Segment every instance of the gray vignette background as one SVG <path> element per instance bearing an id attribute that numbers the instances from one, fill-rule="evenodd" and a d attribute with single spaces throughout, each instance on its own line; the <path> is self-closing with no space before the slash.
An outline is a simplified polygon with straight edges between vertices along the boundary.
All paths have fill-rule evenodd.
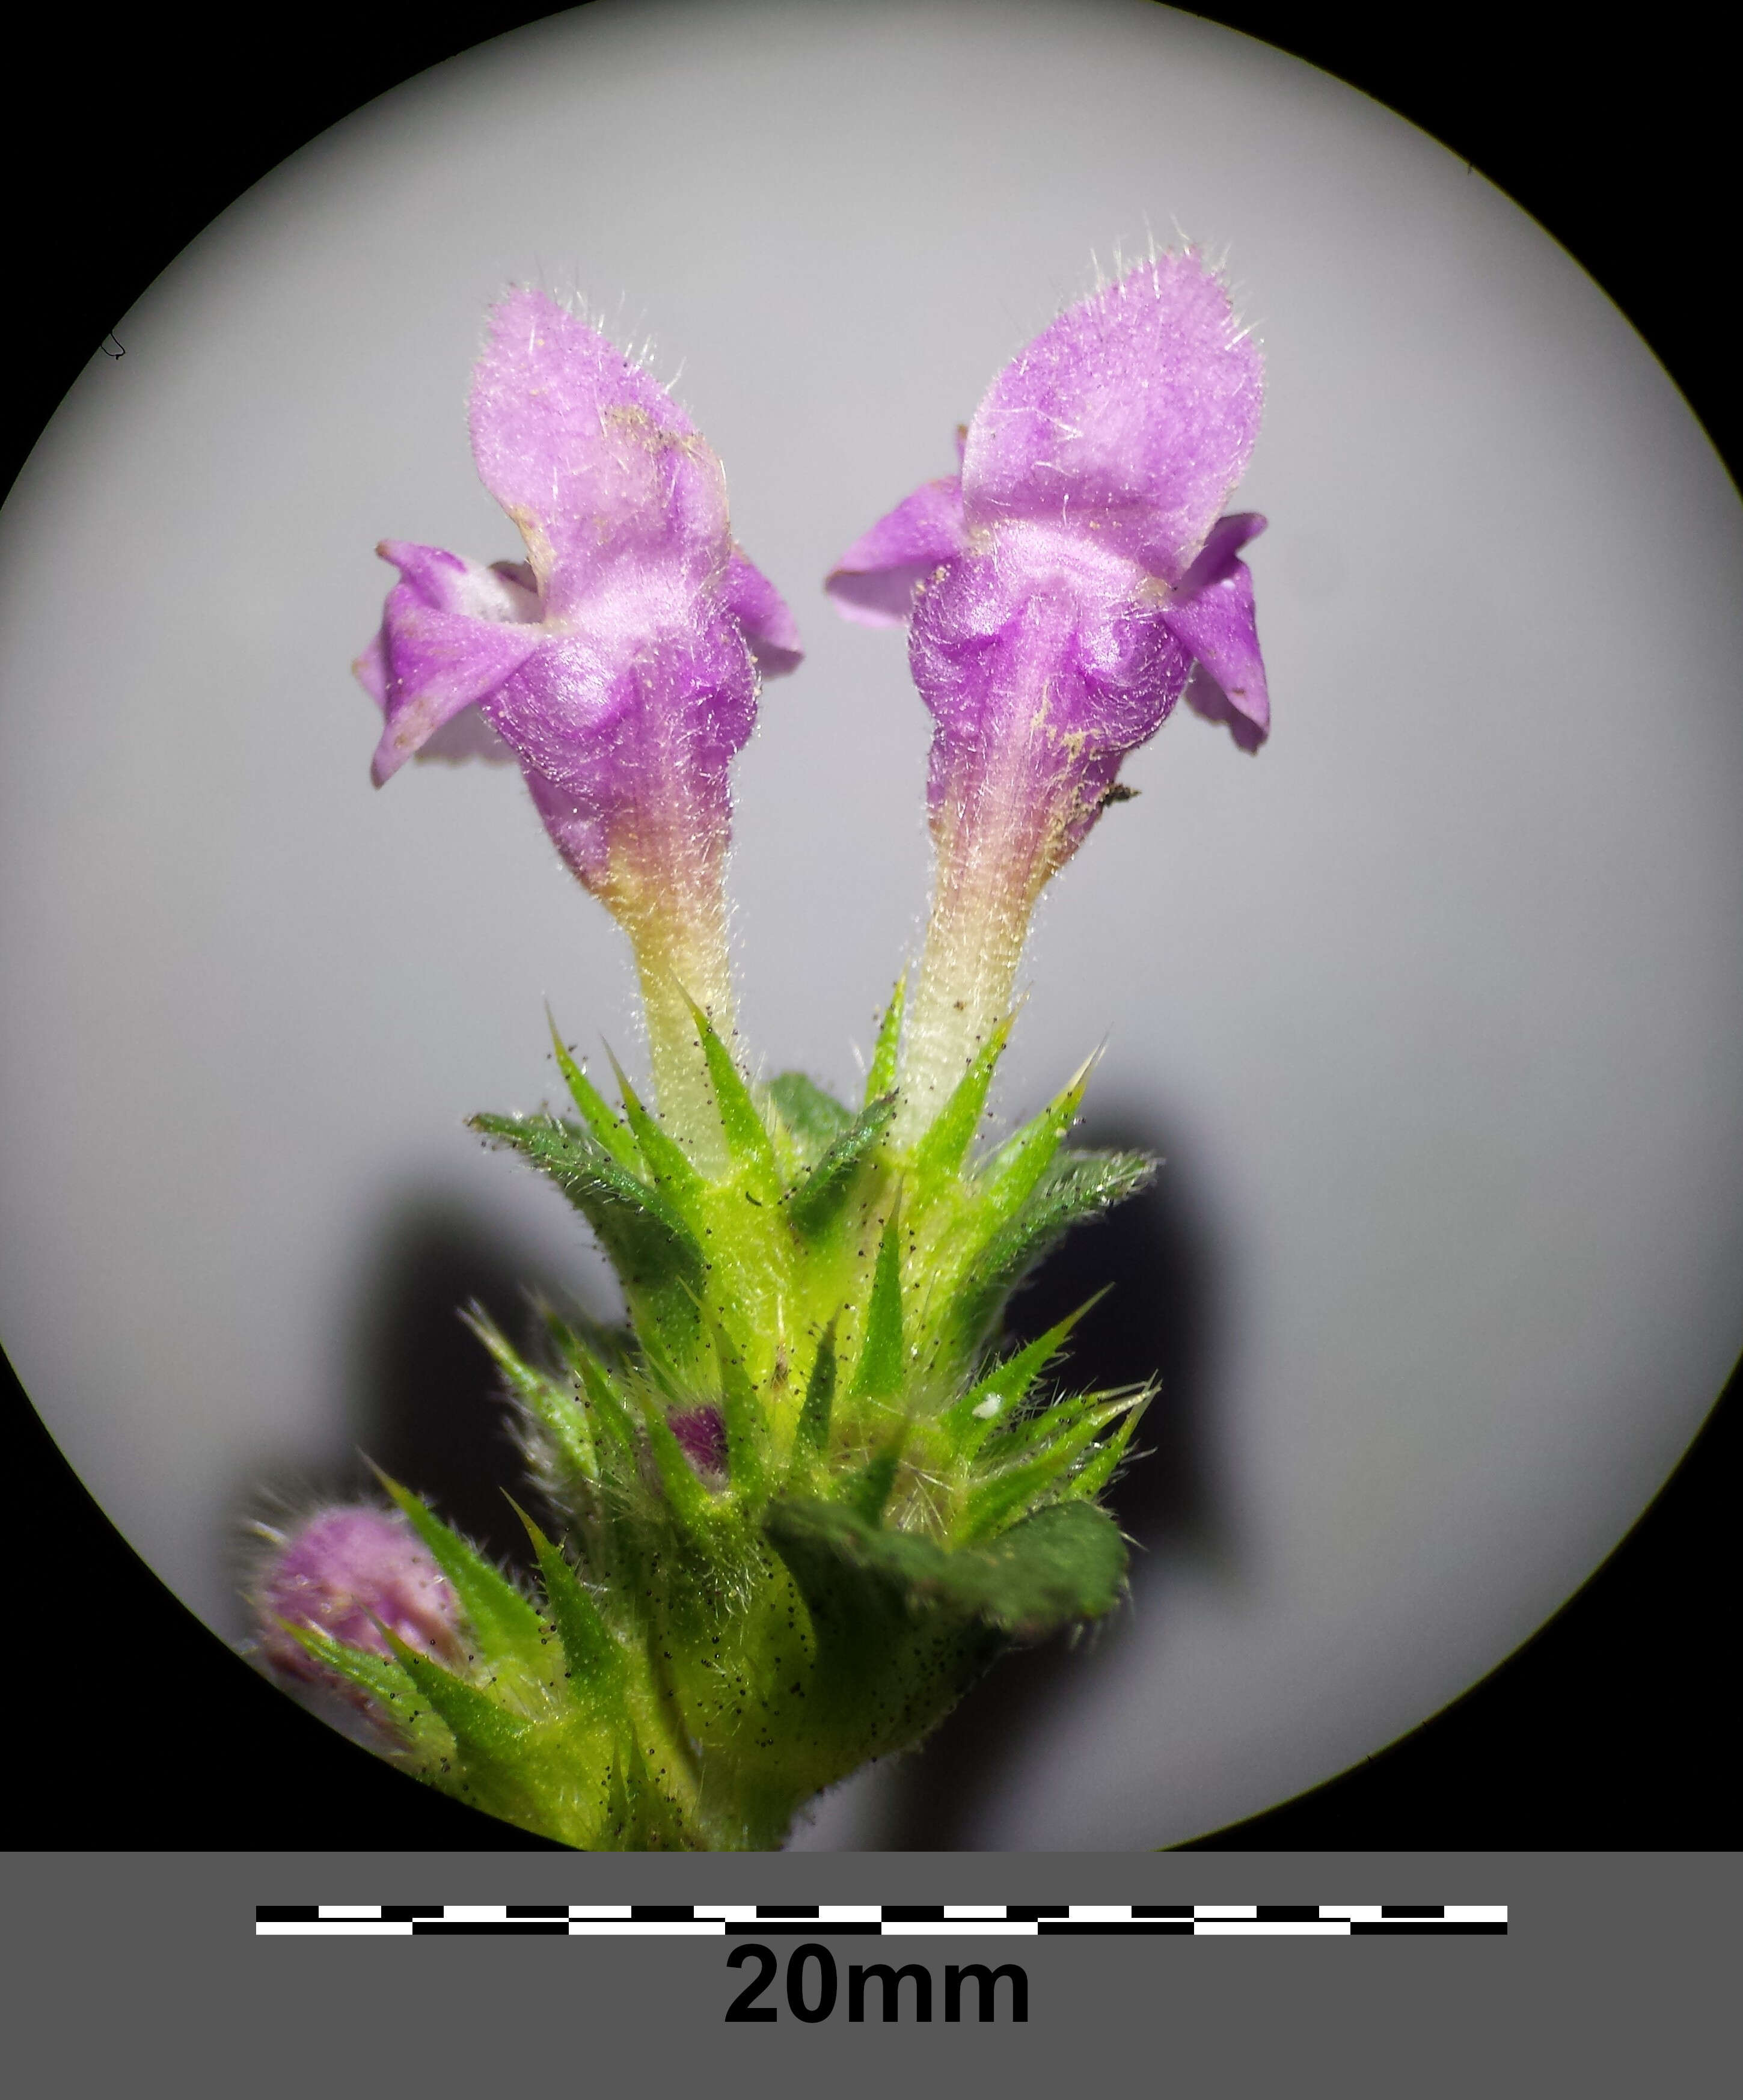
<path id="1" fill-rule="evenodd" d="M 1190 1493 L 1158 1489 L 1129 1612 L 1072 1662 L 1074 1689 L 989 1777 L 971 1838 L 983 1847 L 1088 1849 L 1168 1842 L 1264 1807 L 1396 1736 L 1477 1677 L 1570 1593 L 1669 1471 L 1736 1356 L 1739 1262 L 1737 504 L 1719 465 L 1648 352 L 1578 269 L 1460 161 L 1335 82 L 1220 29 L 1142 5 L 699 7 L 601 3 L 443 66 L 327 134 L 226 214 L 126 319 L 126 360 L 93 364 L 0 520 L 0 963 L 12 992 L 0 1063 L 0 1332 L 60 1444 L 129 1538 L 210 1624 L 237 1631 L 227 1538 L 254 1482 L 344 1473 L 353 1445 L 413 1433 L 381 1397 L 470 1375 L 443 1308 L 466 1279 L 536 1277 L 607 1304 L 603 1276 L 555 1198 L 464 1138 L 461 1115 L 542 1094 L 541 995 L 572 1036 L 633 1040 L 627 976 L 607 922 L 561 875 L 511 779 L 426 767 L 372 795 L 368 708 L 344 673 L 379 608 L 384 533 L 508 555 L 513 535 L 473 479 L 461 410 L 484 304 L 510 280 L 580 289 L 620 337 L 642 336 L 726 462 L 739 536 L 795 603 L 811 652 L 740 762 L 736 867 L 747 1034 L 774 1060 L 844 1083 L 924 906 L 923 720 L 897 639 L 837 626 L 814 589 L 831 558 L 897 496 L 935 472 L 993 370 L 1114 255 L 1185 232 L 1223 255 L 1269 369 L 1267 428 L 1239 500 L 1273 521 L 1252 554 L 1279 728 L 1256 761 L 1182 717 L 1128 769 L 1143 797 L 1105 824 L 1044 911 L 1004 1099 L 1030 1106 L 1105 1033 L 1094 1123 L 1166 1151 L 1165 1193 L 1129 1245 L 1155 1253 L 1194 1329 L 1188 1421 L 1158 1435 Z M 805 1842 L 876 1845 L 900 1772 L 832 1797 Z M 69 602 L 67 576 L 104 576 L 99 600 Z"/>

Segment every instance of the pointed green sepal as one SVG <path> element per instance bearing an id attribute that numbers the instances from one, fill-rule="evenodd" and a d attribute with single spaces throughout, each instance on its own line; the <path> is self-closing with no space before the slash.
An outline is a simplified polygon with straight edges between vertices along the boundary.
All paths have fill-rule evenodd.
<path id="1" fill-rule="evenodd" d="M 602 1698 L 617 1689 L 623 1679 L 624 1660 L 598 1608 L 563 1553 L 510 1497 L 510 1502 L 527 1531 L 535 1552 L 548 1609 L 560 1643 L 571 1692 Z"/>
<path id="2" fill-rule="evenodd" d="M 599 1465 L 587 1414 L 573 1396 L 527 1363 L 515 1352 L 480 1305 L 474 1304 L 461 1316 L 467 1326 L 483 1344 L 502 1374 L 517 1405 L 543 1434 L 553 1455 L 567 1472 L 594 1485 L 599 1479 Z"/>
<path id="3" fill-rule="evenodd" d="M 902 1298 L 901 1233 L 901 1197 L 898 1190 L 880 1242 L 860 1350 L 851 1392 L 854 1397 L 885 1398 L 894 1394 L 901 1385 L 906 1361 Z"/>
<path id="4" fill-rule="evenodd" d="M 896 1084 L 898 1052 L 904 1013 L 907 974 L 905 970 L 898 980 L 880 1026 L 867 1078 L 863 1105 L 867 1105 L 893 1092 Z"/>
<path id="5" fill-rule="evenodd" d="M 1072 1312 L 984 1374 L 945 1412 L 940 1426 L 951 1439 L 959 1459 L 971 1458 L 991 1436 L 1009 1427 L 1037 1377 L 1053 1359 L 1076 1326 L 1107 1294 L 1107 1286 Z"/>
<path id="6" fill-rule="evenodd" d="M 993 1074 L 1008 1041 L 1014 1016 L 1006 1016 L 980 1048 L 937 1116 L 922 1136 L 915 1148 L 913 1169 L 916 1180 L 928 1193 L 938 1183 L 955 1176 L 966 1155 L 984 1113 Z"/>
<path id="7" fill-rule="evenodd" d="M 701 1178 L 688 1155 L 645 1106 L 609 1046 L 607 1053 L 618 1084 L 626 1118 L 655 1186 L 668 1194 L 681 1208 L 701 1185 Z"/>
<path id="8" fill-rule="evenodd" d="M 1057 1432 L 1043 1442 L 1037 1437 L 1026 1456 L 1017 1457 L 978 1483 L 968 1496 L 955 1535 L 969 1544 L 990 1540 L 1061 1484 L 1105 1428 L 1139 1405 L 1136 1395 L 1097 1405 L 1067 1403 L 1068 1421 L 1060 1423 Z M 1035 1418 L 1038 1427 L 1049 1420 L 1046 1414 Z"/>
<path id="9" fill-rule="evenodd" d="M 546 1117 L 505 1117 L 486 1114 L 471 1118 L 471 1127 L 514 1149 L 554 1182 L 591 1226 L 619 1279 L 643 1342 L 655 1336 L 679 1352 L 695 1346 L 695 1295 L 707 1268 L 698 1239 L 666 1193 L 624 1171 L 586 1129 Z"/>
<path id="10" fill-rule="evenodd" d="M 686 1829 L 682 1812 L 669 1781 L 664 1784 L 639 1742 L 632 1738 L 615 1751 L 611 1783 L 611 1816 L 616 1824 L 616 1842 L 618 1849 L 654 1851 L 703 1849 L 703 1840 Z"/>
<path id="11" fill-rule="evenodd" d="M 275 1622 L 300 1644 L 315 1661 L 369 1696 L 402 1732 L 409 1732 L 415 1725 L 406 1703 L 415 1696 L 413 1682 L 391 1657 L 341 1643 L 310 1626 L 279 1617 Z"/>
<path id="12" fill-rule="evenodd" d="M 417 1496 L 377 1467 L 376 1476 L 430 1553 L 451 1586 L 485 1657 L 492 1660 L 505 1653 L 526 1660 L 537 1659 L 541 1626 L 535 1608 L 498 1569 L 436 1517 Z"/>
<path id="13" fill-rule="evenodd" d="M 820 1457 L 828 1450 L 832 1410 L 837 1375 L 836 1339 L 839 1317 L 832 1317 L 823 1334 L 807 1385 L 796 1432 L 796 1446 L 801 1453 Z"/>
<path id="14" fill-rule="evenodd" d="M 733 1166 L 754 1180 L 767 1201 L 777 1200 L 780 1191 L 780 1179 L 769 1130 L 733 1057 L 704 1011 L 693 999 L 689 1005 L 698 1031 L 723 1134 Z"/>
<path id="15" fill-rule="evenodd" d="M 510 1765 L 532 1724 L 479 1687 L 461 1679 L 412 1648 L 385 1626 L 381 1630 L 392 1654 L 419 1694 L 448 1728 L 461 1755 L 491 1765 Z"/>
<path id="16" fill-rule="evenodd" d="M 1154 1390 L 1146 1390 L 1132 1405 L 1114 1434 L 1103 1440 L 1066 1485 L 1061 1498 L 1092 1500 L 1105 1487 L 1123 1461 L 1134 1432 L 1154 1396 Z"/>
<path id="17" fill-rule="evenodd" d="M 977 1191 L 990 1224 L 1003 1224 L 1026 1202 L 1054 1159 L 1080 1108 L 1088 1081 L 1101 1054 L 1099 1051 L 1084 1062 L 1073 1079 L 1038 1115 L 1017 1132 L 995 1153 L 977 1179 Z"/>
<path id="18" fill-rule="evenodd" d="M 612 1372 L 568 1322 L 547 1308 L 544 1313 L 546 1327 L 580 1389 L 582 1411 L 589 1423 L 589 1434 L 597 1450 L 610 1449 L 620 1458 L 633 1456 L 638 1446 L 635 1410 L 619 1390 Z"/>
<path id="19" fill-rule="evenodd" d="M 999 1422 L 982 1453 L 976 1477 L 982 1482 L 1033 1454 L 1077 1427 L 1086 1414 L 1098 1407 L 1113 1405 L 1116 1396 L 1105 1392 L 1087 1395 L 1067 1396 L 1018 1411 L 1013 1418 Z M 1131 1396 L 1118 1396 L 1122 1403 Z"/>
<path id="20" fill-rule="evenodd" d="M 562 1039 L 548 1005 L 546 1016 L 558 1066 L 571 1097 L 594 1136 L 620 1166 L 630 1174 L 638 1174 L 642 1162 L 633 1136 L 592 1084 Z"/>
<path id="21" fill-rule="evenodd" d="M 993 1232 L 976 1260 L 951 1310 L 954 1347 L 971 1348 L 978 1342 L 1018 1282 L 1073 1224 L 1101 1213 L 1138 1191 L 1154 1176 L 1157 1162 L 1149 1155 L 1132 1153 L 1070 1151 L 1057 1156 L 1017 1214 Z"/>

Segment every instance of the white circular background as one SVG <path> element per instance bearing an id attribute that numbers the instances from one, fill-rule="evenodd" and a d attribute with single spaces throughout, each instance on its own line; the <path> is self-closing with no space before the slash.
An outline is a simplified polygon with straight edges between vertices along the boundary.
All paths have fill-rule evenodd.
<path id="1" fill-rule="evenodd" d="M 817 590 L 832 557 L 900 495 L 952 464 L 951 435 L 998 366 L 1114 255 L 1183 232 L 1220 257 L 1268 357 L 1267 422 L 1239 502 L 1273 520 L 1252 554 L 1277 730 L 1256 761 L 1184 714 L 1127 768 L 1143 798 L 1105 823 L 1044 910 L 1004 1101 L 1030 1106 L 1105 1034 L 1097 1099 L 1126 1123 L 1163 1132 L 1220 1277 L 1204 1400 L 1218 1542 L 1163 1538 L 1061 1706 L 982 1794 L 974 1843 L 1046 1850 L 1163 1844 L 1256 1811 L 1375 1750 L 1466 1688 L 1559 1606 L 1618 1538 L 1685 1448 L 1737 1351 L 1743 1152 L 1738 1074 L 1740 508 L 1721 466 L 1653 358 L 1588 278 L 1517 209 L 1430 139 L 1330 78 L 1231 33 L 1143 4 L 646 7 L 604 1 L 441 66 L 335 127 L 229 210 L 148 292 L 74 390 L 33 457 L 0 525 L 2 1333 L 56 1439 L 127 1538 L 209 1624 L 236 1633 L 227 1535 L 251 1480 L 346 1462 L 364 1414 L 355 1339 L 395 1220 L 435 1202 L 484 1221 L 512 1261 L 604 1299 L 603 1272 L 554 1196 L 461 1132 L 471 1109 L 531 1105 L 545 1089 L 541 995 L 573 1035 L 633 1041 L 628 974 L 605 916 L 562 876 L 512 774 L 428 766 L 371 792 L 372 710 L 347 677 L 387 580 L 368 549 L 384 534 L 505 557 L 514 536 L 472 475 L 461 410 L 485 304 L 510 280 L 580 289 L 622 337 L 642 335 L 727 465 L 739 536 L 795 604 L 811 652 L 739 761 L 736 892 L 747 1036 L 774 1061 L 844 1083 L 924 902 L 924 720 L 897 638 L 838 624 Z M 884 1774 L 832 1796 L 802 1842 L 877 1843 Z"/>

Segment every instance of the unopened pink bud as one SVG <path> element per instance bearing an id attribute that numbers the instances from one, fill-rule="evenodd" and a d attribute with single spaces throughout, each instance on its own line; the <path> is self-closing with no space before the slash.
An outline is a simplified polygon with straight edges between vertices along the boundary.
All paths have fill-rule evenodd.
<path id="1" fill-rule="evenodd" d="M 729 1462 L 725 1418 L 719 1408 L 706 1405 L 669 1416 L 669 1427 L 695 1471 L 705 1480 L 713 1483 L 724 1480 Z"/>
<path id="2" fill-rule="evenodd" d="M 328 1684 L 361 1702 L 361 1695 L 338 1683 L 280 1622 L 309 1626 L 347 1646 L 388 1654 L 383 1626 L 407 1645 L 432 1658 L 455 1661 L 462 1652 L 458 1601 L 431 1555 L 399 1513 L 361 1504 L 329 1507 L 316 1512 L 282 1542 L 267 1563 L 253 1595 L 259 1624 L 259 1652 L 278 1675 L 294 1681 Z"/>

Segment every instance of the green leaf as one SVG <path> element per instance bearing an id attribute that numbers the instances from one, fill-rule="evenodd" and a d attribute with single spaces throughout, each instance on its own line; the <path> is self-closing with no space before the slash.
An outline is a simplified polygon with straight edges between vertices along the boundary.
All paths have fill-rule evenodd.
<path id="1" fill-rule="evenodd" d="M 512 1764 L 532 1723 L 511 1711 L 483 1689 L 457 1677 L 408 1646 L 390 1630 L 382 1629 L 393 1655 L 420 1695 L 449 1729 L 461 1754 L 491 1764 Z"/>
<path id="2" fill-rule="evenodd" d="M 573 1691 L 602 1694 L 621 1683 L 624 1660 L 598 1610 L 563 1553 L 510 1498 L 532 1544 L 551 1620 L 557 1630 Z"/>
<path id="3" fill-rule="evenodd" d="M 578 1125 L 544 1115 L 508 1116 L 486 1113 L 471 1117 L 469 1125 L 488 1137 L 510 1146 L 555 1182 L 604 1238 L 620 1237 L 638 1223 L 673 1242 L 695 1244 L 684 1222 L 664 1193 L 621 1167 L 591 1133 Z"/>
<path id="4" fill-rule="evenodd" d="M 955 1175 L 973 1140 L 985 1109 L 993 1074 L 1008 1038 L 1013 1017 L 1006 1016 L 977 1053 L 938 1114 L 918 1141 L 914 1152 L 914 1171 L 916 1180 L 926 1189 Z"/>
<path id="5" fill-rule="evenodd" d="M 680 1207 L 699 1189 L 702 1180 L 686 1154 L 645 1107 L 616 1057 L 608 1049 L 607 1053 L 624 1101 L 624 1114 L 655 1188 L 668 1193 Z"/>
<path id="6" fill-rule="evenodd" d="M 768 1129 L 750 1092 L 730 1052 L 702 1008 L 693 999 L 688 1002 L 697 1027 L 729 1155 L 735 1167 L 750 1174 L 771 1202 L 779 1196 L 780 1179 Z"/>
<path id="7" fill-rule="evenodd" d="M 805 1601 L 814 1656 L 798 1725 L 806 1729 L 829 1776 L 843 1776 L 872 1756 L 907 1747 L 922 1739 L 997 1656 L 1006 1638 L 997 1628 L 938 1595 L 940 1570 L 949 1558 L 929 1539 L 880 1529 L 838 1502 L 785 1502 L 769 1511 L 764 1532 Z"/>
<path id="8" fill-rule="evenodd" d="M 408 1520 L 447 1578 L 486 1658 L 494 1659 L 505 1652 L 523 1658 L 537 1658 L 540 1627 L 536 1610 L 502 1573 L 435 1516 L 418 1498 L 377 1467 L 377 1480 Z"/>
<path id="9" fill-rule="evenodd" d="M 836 1340 L 839 1315 L 831 1319 L 821 1339 L 808 1383 L 796 1432 L 798 1449 L 820 1456 L 827 1452 L 837 1369 Z"/>
<path id="10" fill-rule="evenodd" d="M 892 997 L 880 1023 L 866 1082 L 864 1104 L 867 1107 L 895 1089 L 898 1058 L 904 1012 L 907 972 L 904 971 L 894 986 Z"/>
<path id="11" fill-rule="evenodd" d="M 950 1312 L 956 1348 L 971 1348 L 980 1339 L 1018 1282 L 1073 1224 L 1104 1211 L 1141 1189 L 1154 1176 L 1157 1162 L 1148 1155 L 1131 1153 L 1069 1151 L 1056 1158 L 1018 1213 L 994 1232 L 974 1262 Z"/>
<path id="12" fill-rule="evenodd" d="M 872 1102 L 831 1145 L 809 1175 L 794 1185 L 785 1200 L 790 1220 L 803 1238 L 815 1239 L 838 1217 L 859 1167 L 879 1142 L 896 1109 L 896 1096 L 888 1094 Z"/>
<path id="13" fill-rule="evenodd" d="M 1127 1555 L 1117 1528 L 1106 1514 L 1082 1502 L 1053 1506 L 1013 1528 L 991 1545 L 947 1551 L 924 1537 L 876 1527 L 841 1504 L 783 1502 L 772 1507 L 765 1529 L 808 1599 L 857 1586 L 899 1595 L 911 1613 L 933 1609 L 958 1621 L 978 1621 L 1015 1639 L 1031 1640 L 1070 1621 L 1102 1616 L 1117 1603 L 1124 1579 Z"/>
<path id="14" fill-rule="evenodd" d="M 679 1336 L 695 1333 L 693 1287 L 699 1286 L 705 1265 L 697 1241 L 664 1194 L 624 1170 L 589 1131 L 548 1117 L 512 1117 L 484 1114 L 471 1118 L 471 1127 L 514 1149 L 558 1185 L 591 1225 L 632 1301 L 638 1293 L 648 1302 L 642 1308 L 657 1328 Z"/>
<path id="15" fill-rule="evenodd" d="M 794 1071 L 780 1074 L 769 1083 L 768 1093 L 805 1159 L 813 1165 L 854 1122 L 854 1112 L 819 1087 L 801 1072 Z"/>
<path id="16" fill-rule="evenodd" d="M 1018 1640 L 1034 1639 L 1067 1622 L 1105 1616 L 1118 1603 L 1125 1583 L 1127 1555 L 1116 1523 L 1105 1512 L 1086 1503 L 1074 1502 L 1048 1507 L 1013 1527 L 991 1545 L 951 1559 L 971 1558 L 982 1571 L 976 1577 L 984 1596 L 983 1613 Z"/>
<path id="17" fill-rule="evenodd" d="M 899 1190 L 880 1238 L 856 1371 L 851 1390 L 854 1397 L 885 1398 L 899 1390 L 906 1366 L 902 1299 L 901 1204 Z"/>
<path id="18" fill-rule="evenodd" d="M 571 1096 L 592 1134 L 620 1167 L 631 1174 L 638 1174 L 642 1159 L 633 1136 L 594 1087 L 562 1040 L 548 1006 L 547 1018 L 558 1065 Z"/>
<path id="19" fill-rule="evenodd" d="M 517 1403 L 545 1434 L 553 1454 L 569 1472 L 595 1484 L 599 1477 L 598 1459 L 587 1416 L 572 1394 L 525 1362 L 503 1336 L 482 1307 L 475 1304 L 462 1313 L 462 1320 L 487 1349 L 502 1373 Z"/>

